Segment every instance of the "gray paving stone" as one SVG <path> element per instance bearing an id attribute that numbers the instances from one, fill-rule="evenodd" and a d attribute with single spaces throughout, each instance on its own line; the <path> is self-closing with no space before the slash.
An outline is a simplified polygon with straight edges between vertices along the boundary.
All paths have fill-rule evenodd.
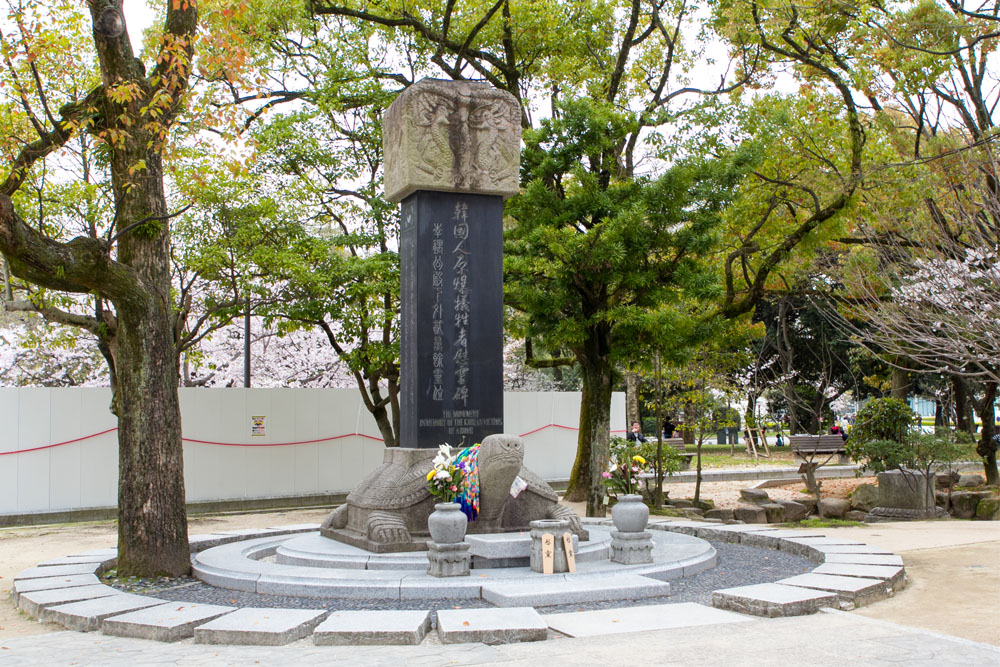
<path id="1" fill-rule="evenodd" d="M 106 618 L 142 608 L 163 604 L 163 600 L 137 595 L 120 593 L 116 595 L 50 607 L 43 609 L 40 617 L 42 621 L 59 623 L 68 629 L 83 632 L 90 632 L 98 630 L 102 621 Z"/>
<path id="2" fill-rule="evenodd" d="M 548 626 L 541 615 L 532 607 L 518 607 L 520 608 L 441 610 L 437 611 L 437 633 L 443 644 L 478 642 L 490 645 L 529 641 L 540 641 L 546 639 Z"/>
<path id="3" fill-rule="evenodd" d="M 309 635 L 328 613 L 324 610 L 304 609 L 273 609 L 248 607 L 240 609 L 195 628 L 194 635 L 195 643 L 212 644 L 261 645 L 272 646 L 284 645 Z"/>
<path id="4" fill-rule="evenodd" d="M 826 574 L 806 573 L 780 580 L 775 583 L 832 592 L 838 594 L 839 600 L 861 606 L 892 596 L 892 587 L 885 580 L 856 577 L 849 577 Z"/>
<path id="5" fill-rule="evenodd" d="M 744 545 L 762 548 L 779 549 L 784 541 L 792 539 L 815 536 L 821 536 L 821 533 L 811 531 L 793 530 L 766 530 L 762 531 L 759 526 L 755 526 L 756 530 L 741 532 L 739 534 L 739 542 Z"/>
<path id="6" fill-rule="evenodd" d="M 25 579 L 32 579 L 67 575 L 86 574 L 94 574 L 99 567 L 99 563 L 83 563 L 79 564 L 51 566 L 43 567 L 35 567 L 24 570 L 14 576 L 14 581 Z"/>
<path id="7" fill-rule="evenodd" d="M 879 547 L 863 544 L 811 544 L 810 546 L 820 552 L 826 554 L 860 554 L 883 555 L 891 555 L 891 552 Z"/>
<path id="8" fill-rule="evenodd" d="M 101 632 L 106 635 L 144 639 L 165 642 L 171 642 L 193 636 L 196 627 L 237 609 L 233 607 L 183 602 L 171 602 L 104 619 L 101 625 Z"/>
<path id="9" fill-rule="evenodd" d="M 812 571 L 812 573 L 878 579 L 882 579 L 891 585 L 894 590 L 900 590 L 905 584 L 905 571 L 902 566 L 882 565 L 864 565 L 845 563 L 824 563 Z"/>
<path id="10" fill-rule="evenodd" d="M 766 583 L 719 590 L 713 592 L 712 604 L 714 608 L 726 609 L 758 616 L 775 617 L 794 616 L 814 613 L 823 606 L 837 606 L 838 598 L 836 594 L 774 583 Z"/>
<path id="11" fill-rule="evenodd" d="M 542 616 L 550 628 L 571 637 L 587 637 L 632 632 L 646 632 L 665 629 L 752 621 L 752 617 L 694 603 L 669 604 L 552 614 Z"/>
<path id="12" fill-rule="evenodd" d="M 468 577 L 458 577 L 442 579 L 424 574 L 418 574 L 406 575 L 401 578 L 399 586 L 399 596 L 401 600 L 411 600 L 432 598 L 461 600 L 466 599 L 473 599 L 481 597 L 483 579 L 479 577 L 474 572 Z"/>
<path id="13" fill-rule="evenodd" d="M 415 645 L 420 644 L 431 627 L 431 611 L 420 610 L 376 611 L 366 610 L 364 611 L 333 611 L 313 632 L 313 642 L 317 645 Z"/>
<path id="14" fill-rule="evenodd" d="M 522 581 L 489 583 L 482 586 L 482 598 L 501 607 L 539 606 L 620 600 L 625 601 L 670 595 L 670 584 L 637 575 L 618 575 L 581 577 L 552 575 L 541 579 L 533 579 L 529 582 Z"/>
<path id="15" fill-rule="evenodd" d="M 903 561 L 899 555 L 881 554 L 862 554 L 840 553 L 824 553 L 825 563 L 834 563 L 847 564 L 903 566 Z"/>
<path id="16" fill-rule="evenodd" d="M 75 587 L 99 584 L 100 580 L 95 574 L 84 574 L 82 575 L 71 575 L 55 577 L 47 577 L 32 579 L 15 580 L 12 585 L 11 594 L 14 605 L 18 604 L 19 596 L 23 593 L 34 591 Z"/>
<path id="17" fill-rule="evenodd" d="M 43 608 L 114 595 L 120 593 L 115 589 L 102 584 L 91 584 L 93 585 L 48 589 L 21 593 L 18 597 L 17 607 L 36 619 L 40 617 Z"/>
<path id="18" fill-rule="evenodd" d="M 102 566 L 105 564 L 110 564 L 116 562 L 116 556 L 99 556 L 93 555 L 91 556 L 68 556 L 52 559 L 39 563 L 37 567 L 48 567 L 68 565 L 94 564 L 96 566 Z"/>
<path id="19" fill-rule="evenodd" d="M 109 547 L 107 548 L 101 548 L 70 554 L 69 557 L 97 557 L 106 558 L 117 557 L 117 548 L 113 547 Z"/>
<path id="20" fill-rule="evenodd" d="M 189 536 L 189 548 L 192 553 L 197 553 L 208 549 L 238 541 L 241 537 L 234 535 L 208 534 Z"/>
<path id="21" fill-rule="evenodd" d="M 256 592 L 261 594 L 288 595 L 310 597 L 339 597 L 351 599 L 400 599 L 400 581 L 398 577 L 382 579 L 358 579 L 319 577 L 311 577 L 302 575 L 290 576 L 263 574 L 256 581 Z"/>

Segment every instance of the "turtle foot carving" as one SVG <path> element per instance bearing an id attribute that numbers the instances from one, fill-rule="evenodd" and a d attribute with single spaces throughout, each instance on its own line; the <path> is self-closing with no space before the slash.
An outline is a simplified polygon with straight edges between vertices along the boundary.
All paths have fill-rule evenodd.
<path id="1" fill-rule="evenodd" d="M 338 529 L 342 529 L 347 525 L 348 513 L 348 507 L 346 503 L 333 510 L 327 517 L 321 525 L 321 530 Z"/>
<path id="2" fill-rule="evenodd" d="M 367 538 L 373 542 L 381 544 L 407 543 L 411 541 L 411 537 L 402 517 L 397 514 L 376 511 L 369 514 L 367 525 Z"/>

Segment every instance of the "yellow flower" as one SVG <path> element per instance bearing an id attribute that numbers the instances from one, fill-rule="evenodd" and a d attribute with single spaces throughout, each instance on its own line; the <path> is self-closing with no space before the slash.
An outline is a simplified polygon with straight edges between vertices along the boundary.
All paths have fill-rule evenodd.
<path id="1" fill-rule="evenodd" d="M 633 460 L 641 465 L 645 465 L 646 464 L 646 460 L 642 457 L 639 455 L 635 455 L 634 457 L 633 455 Z"/>
<path id="2" fill-rule="evenodd" d="M 430 481 L 435 474 L 436 473 L 436 469 L 431 469 L 428 473 L 426 477 L 426 481 Z"/>

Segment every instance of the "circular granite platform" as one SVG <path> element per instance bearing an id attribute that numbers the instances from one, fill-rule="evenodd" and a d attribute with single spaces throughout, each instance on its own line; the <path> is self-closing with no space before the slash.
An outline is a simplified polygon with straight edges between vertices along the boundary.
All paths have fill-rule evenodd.
<path id="1" fill-rule="evenodd" d="M 633 599 L 669 595 L 669 585 L 663 582 L 701 572 L 716 565 L 716 551 L 708 541 L 694 536 L 653 530 L 653 563 L 637 565 L 623 565 L 609 561 L 611 527 L 589 526 L 591 539 L 578 544 L 577 572 L 545 576 L 526 567 L 483 567 L 481 563 L 516 557 L 530 544 L 526 535 L 489 536 L 478 542 L 470 535 L 473 555 L 483 559 L 470 576 L 443 578 L 426 575 L 427 557 L 425 552 L 376 554 L 320 536 L 318 532 L 259 538 L 210 548 L 193 555 L 193 576 L 209 584 L 229 589 L 275 595 L 380 599 L 480 598 L 504 606 L 515 604 L 544 605 L 586 600 L 619 599 L 628 591 Z"/>

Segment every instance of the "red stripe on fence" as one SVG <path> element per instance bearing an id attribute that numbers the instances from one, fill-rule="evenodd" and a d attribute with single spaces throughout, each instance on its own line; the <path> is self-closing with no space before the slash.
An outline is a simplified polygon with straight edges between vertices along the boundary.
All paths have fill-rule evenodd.
<path id="1" fill-rule="evenodd" d="M 232 443 L 202 440 L 182 437 L 183 442 L 221 446 L 244 447 L 272 447 L 311 444 L 336 440 L 354 436 L 382 442 L 381 438 L 359 433 L 349 433 L 336 436 L 311 440 L 279 443 Z M 61 442 L 33 448 L 0 453 L 0 456 L 25 453 L 53 448 L 78 442 L 104 435 L 119 430 L 115 427 L 100 432 Z M 579 428 L 557 424 L 548 424 L 522 434 L 518 437 L 525 437 L 549 428 L 556 428 L 568 430 L 577 430 Z M 612 433 L 624 432 L 624 430 L 613 430 Z"/>

